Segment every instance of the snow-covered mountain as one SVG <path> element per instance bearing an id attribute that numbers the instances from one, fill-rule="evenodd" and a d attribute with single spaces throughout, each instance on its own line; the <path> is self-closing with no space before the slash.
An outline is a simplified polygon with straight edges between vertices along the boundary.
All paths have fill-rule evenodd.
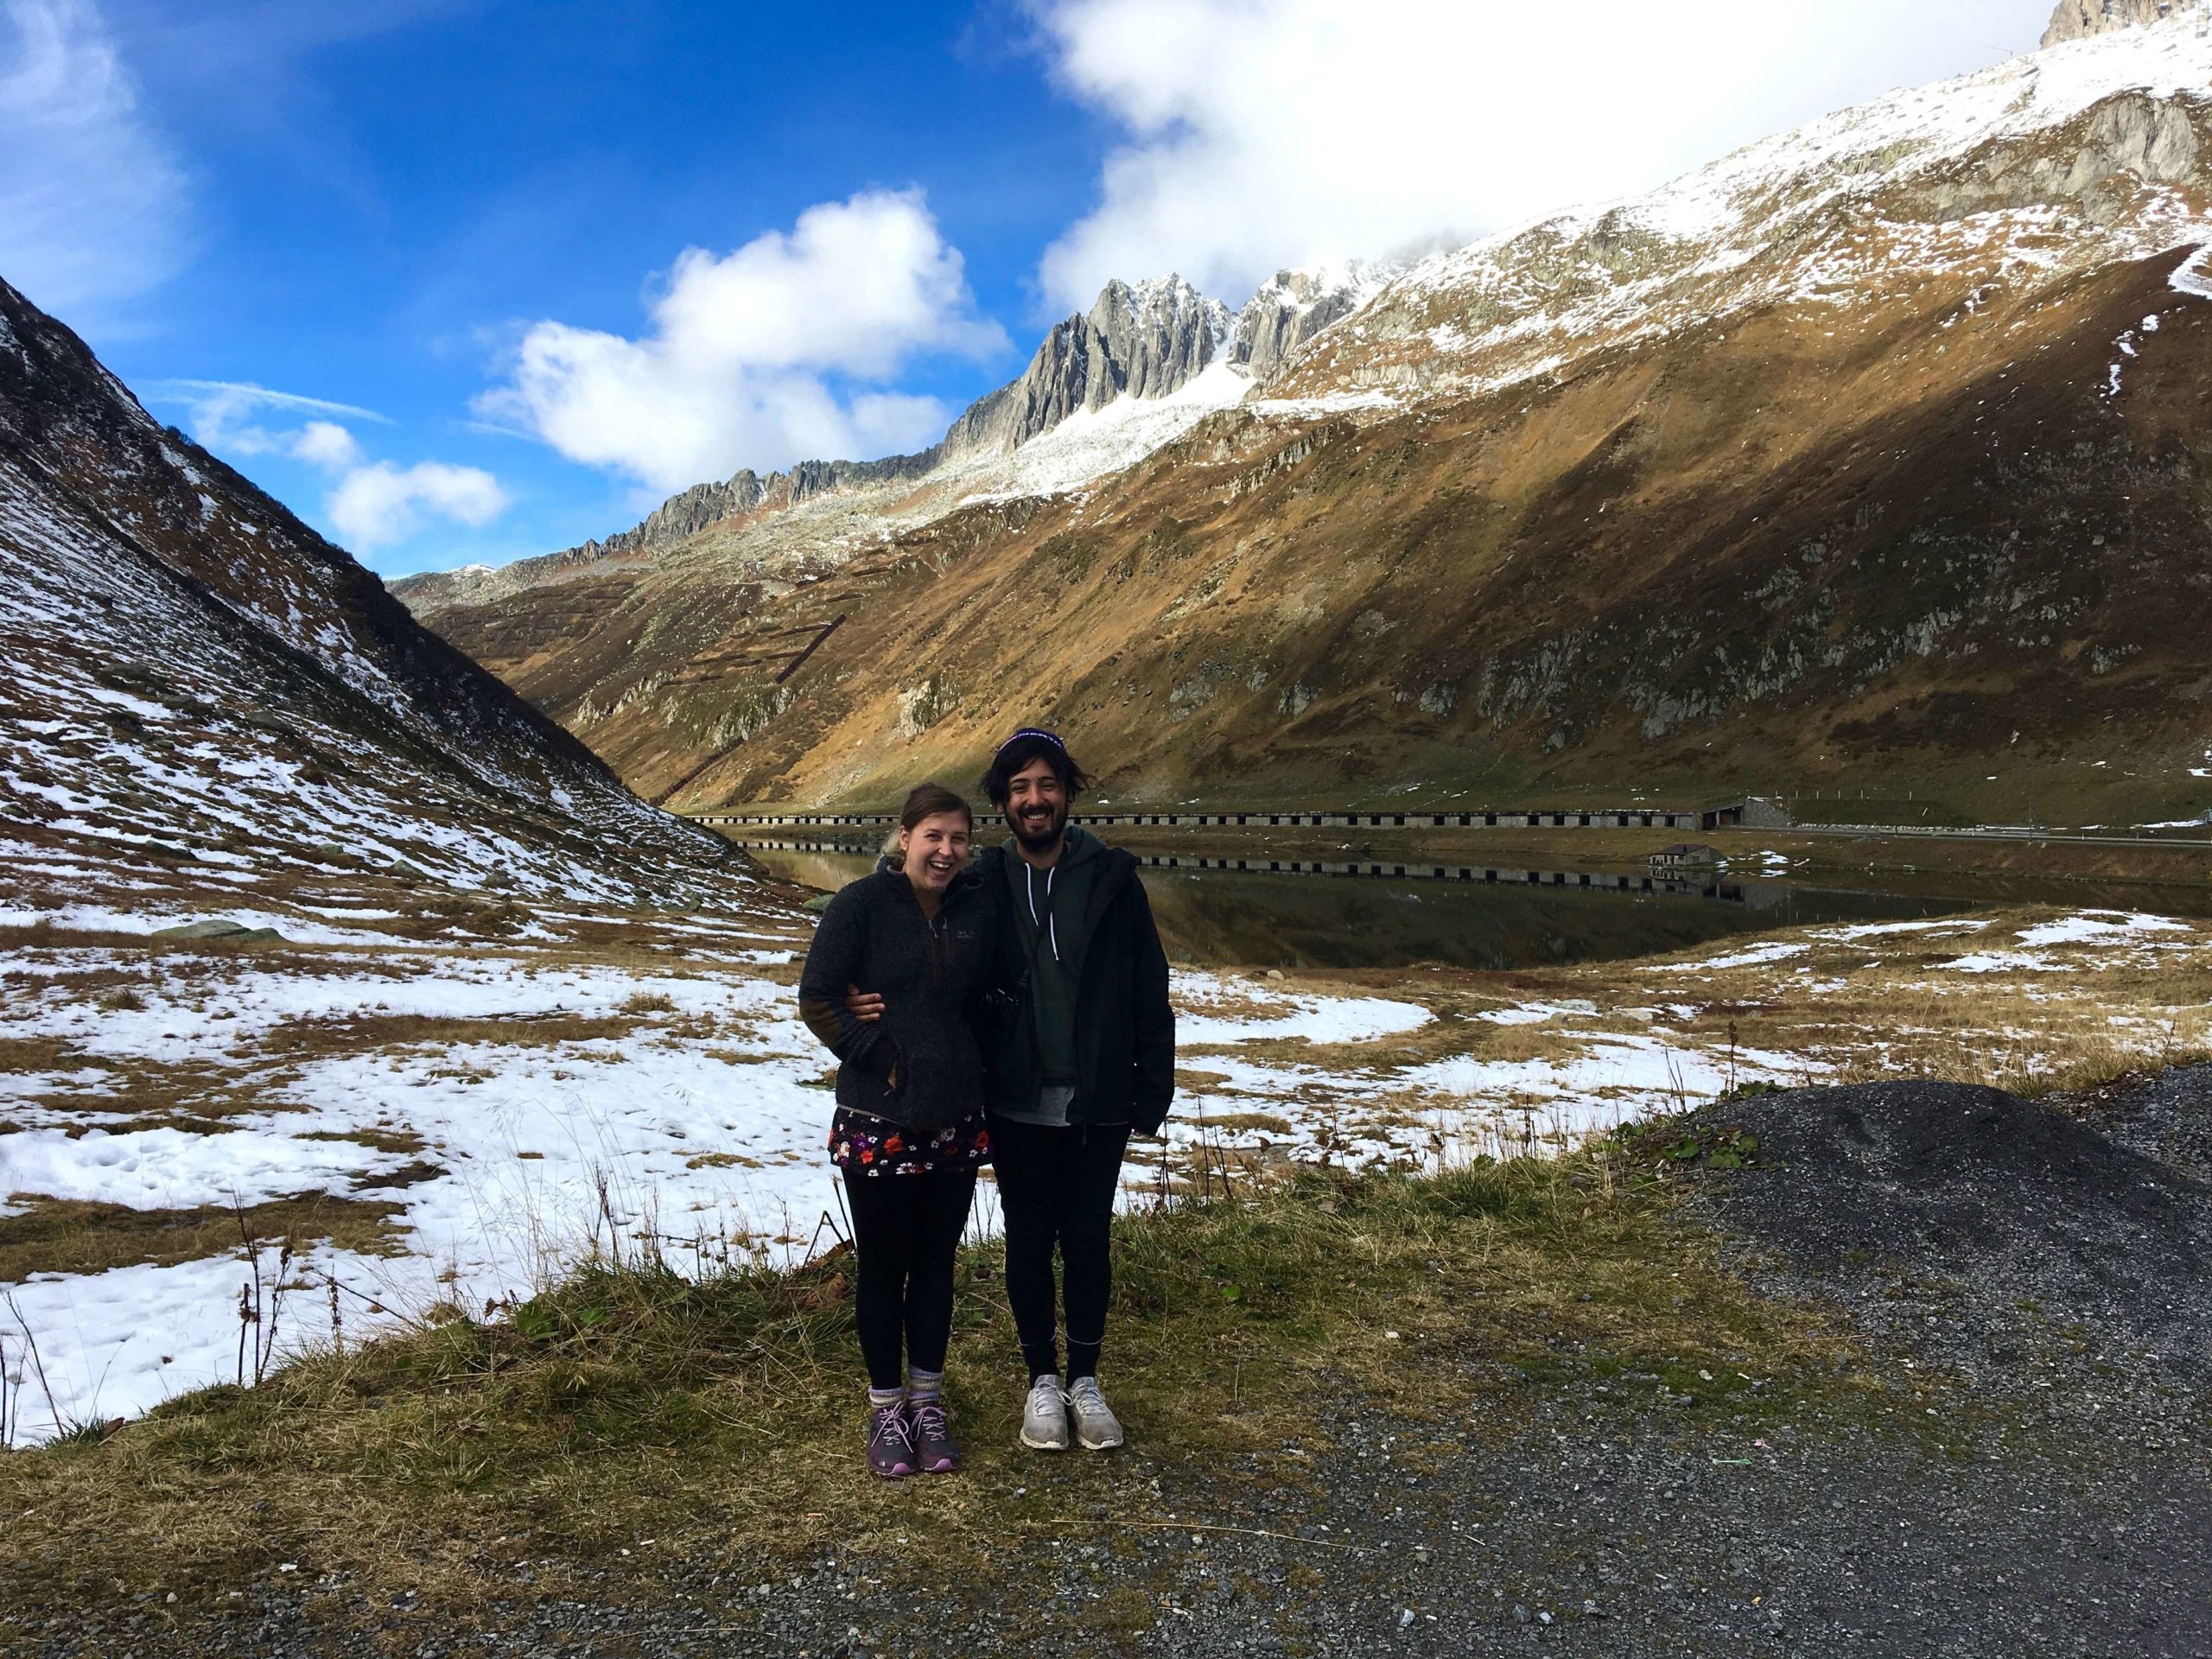
<path id="1" fill-rule="evenodd" d="M 1554 217 L 1415 264 L 1280 377 L 1276 396 L 1372 388 L 1429 397 L 1476 391 L 1558 371 L 1592 349 L 1612 350 L 1758 306 L 1794 302 L 1861 307 L 1907 295 L 1937 274 L 2058 285 L 2075 273 L 2202 237 L 2203 144 L 2197 118 L 2212 89 L 2212 42 L 2190 17 L 2067 44 L 1931 87 L 1906 90 L 1753 145 L 1641 198 Z"/>
<path id="2" fill-rule="evenodd" d="M 750 880 L 720 843 L 644 805 L 581 744 L 410 617 L 374 577 L 231 470 L 151 418 L 72 333 L 0 282 L 0 915 L 18 927 L 64 906 L 121 917 L 205 906 L 266 908 L 360 887 L 415 892 L 427 906 L 524 893 L 621 903 L 666 893 L 733 900 Z"/>
<path id="3" fill-rule="evenodd" d="M 671 547 L 717 525 L 838 493 L 871 492 L 890 529 L 904 529 L 972 499 L 1077 487 L 1183 435 L 1202 414 L 1242 402 L 1447 396 L 1549 371 L 1575 355 L 1794 294 L 1859 294 L 1886 269 L 1908 275 L 1948 261 L 2002 264 L 2023 241 L 2069 270 L 2187 235 L 2194 207 L 2174 186 L 2194 174 L 2196 143 L 2170 99 L 2204 84 L 2207 11 L 2192 0 L 2061 0 L 2045 43 L 2086 42 L 1847 111 L 1745 149 L 1641 198 L 1558 216 L 1401 269 L 1364 263 L 1278 272 L 1234 315 L 1175 275 L 1106 287 L 1090 310 L 1053 326 L 1020 377 L 976 402 L 929 450 L 872 461 L 811 461 L 763 477 L 748 469 L 679 492 L 635 528 L 497 573 L 473 570 L 403 579 L 396 590 L 425 612 L 486 600 L 598 563 Z M 992 467 L 1078 413 L 1173 398 L 1173 408 L 1122 410 L 1152 448 L 1111 445 L 1052 467 Z M 2133 104 L 2099 109 L 2090 144 L 2058 161 L 2037 155 L 2044 141 L 2121 91 L 2141 94 Z M 758 537 L 762 557 L 854 546 L 849 529 Z M 2123 205 L 2068 186 L 2128 175 L 2148 193 Z M 1237 371 L 1188 391 L 1217 362 Z"/>
<path id="4" fill-rule="evenodd" d="M 749 468 L 679 491 L 635 527 L 563 551 L 492 570 L 475 569 L 401 578 L 394 592 L 426 614 L 652 555 L 713 530 L 722 542 L 746 536 L 747 557 L 805 569 L 819 550 L 852 545 L 849 518 L 868 529 L 915 524 L 973 499 L 1071 489 L 1129 463 L 1182 434 L 1206 413 L 1240 401 L 1281 368 L 1286 358 L 1380 288 L 1385 267 L 1358 265 L 1278 274 L 1236 314 L 1173 273 L 1139 283 L 1109 282 L 1087 312 L 1070 315 L 1046 332 L 1021 376 L 974 402 L 927 450 L 869 461 L 810 461 L 764 476 Z M 1104 423 L 1084 419 L 1052 454 L 1015 461 L 1016 453 L 1075 418 L 1111 410 Z M 840 497 L 789 525 L 772 520 L 824 497 Z"/>
<path id="5" fill-rule="evenodd" d="M 410 605 L 601 749 L 633 783 L 681 803 L 882 792 L 879 779 L 961 760 L 1001 724 L 1052 708 L 1121 742 L 1135 786 L 1184 789 L 1196 778 L 1344 779 L 1374 767 L 1424 779 L 1688 775 L 1777 787 L 1885 747 L 1980 788 L 2009 700 L 2036 707 L 2052 745 L 2118 720 L 2121 687 L 2163 685 L 2181 660 L 2158 642 L 2196 593 L 2192 461 L 2202 435 L 2192 401 L 2199 289 L 2168 279 L 2212 233 L 2212 37 L 2194 9 L 1842 111 L 1723 158 L 1644 197 L 1550 218 L 1402 269 L 1281 275 L 1234 318 L 1168 279 L 1059 326 L 1021 381 L 971 410 L 979 441 L 914 473 L 705 523 L 659 548 L 410 586 Z M 2135 744 L 2182 742 L 2160 705 L 2120 727 Z M 1046 634 L 988 625 L 999 602 L 1047 607 Z"/>
<path id="6" fill-rule="evenodd" d="M 1392 272 L 1388 266 L 1356 262 L 1344 266 L 1281 270 L 1259 289 L 1237 315 L 1230 360 L 1245 368 L 1262 387 L 1277 369 L 1325 329 L 1351 315 L 1378 292 Z"/>
<path id="7" fill-rule="evenodd" d="M 1050 331 L 1022 377 L 971 406 L 948 434 L 940 452 L 948 461 L 980 454 L 1007 455 L 1081 410 L 1096 411 L 1122 397 L 1152 401 L 1179 392 L 1216 359 L 1232 325 L 1227 308 L 1173 274 L 1133 286 L 1116 280 L 1103 290 L 1088 313 L 1066 319 Z"/>

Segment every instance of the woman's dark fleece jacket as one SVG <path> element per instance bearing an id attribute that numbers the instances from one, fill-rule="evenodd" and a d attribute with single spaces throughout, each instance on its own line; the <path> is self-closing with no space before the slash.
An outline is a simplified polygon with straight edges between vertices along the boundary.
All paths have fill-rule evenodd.
<path id="1" fill-rule="evenodd" d="M 799 988 L 801 1016 L 839 1060 L 836 1094 L 838 1104 L 915 1128 L 942 1128 L 976 1115 L 983 1105 L 983 1066 L 973 1021 L 978 999 L 989 982 L 998 947 L 997 922 L 979 874 L 967 870 L 954 878 L 933 921 L 925 918 L 906 875 L 887 868 L 841 890 L 825 908 L 806 960 Z M 862 1024 L 848 1013 L 843 1001 L 849 985 L 884 996 L 885 1011 L 880 1022 Z"/>

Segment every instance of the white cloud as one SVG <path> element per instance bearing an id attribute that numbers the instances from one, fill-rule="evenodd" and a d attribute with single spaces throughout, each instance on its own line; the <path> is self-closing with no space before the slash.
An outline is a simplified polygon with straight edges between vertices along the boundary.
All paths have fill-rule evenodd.
<path id="1" fill-rule="evenodd" d="M 348 429 L 330 421 L 317 419 L 306 423 L 291 442 L 289 452 L 295 458 L 329 471 L 342 471 L 360 464 L 363 451 Z"/>
<path id="2" fill-rule="evenodd" d="M 0 28 L 0 275 L 40 305 L 83 329 L 99 330 L 122 314 L 124 304 L 171 275 L 186 256 L 187 181 L 140 108 L 134 83 L 98 10 L 86 0 L 3 0 Z"/>
<path id="3" fill-rule="evenodd" d="M 380 461 L 350 471 L 326 500 L 326 513 L 344 543 L 356 551 L 367 551 L 405 541 L 421 530 L 426 514 L 475 528 L 487 524 L 505 510 L 510 499 L 492 474 L 480 468 L 427 461 L 401 469 L 388 461 Z"/>
<path id="4" fill-rule="evenodd" d="M 2048 10 L 2039 0 L 1718 0 L 1678 7 L 1640 0 L 1580 0 L 1574 6 L 1461 0 L 1028 0 L 1058 79 L 1076 96 L 1121 124 L 1128 138 L 1105 162 L 1098 205 L 1047 251 L 1040 277 L 1055 304 L 1084 308 L 1107 279 L 1173 270 L 1234 301 L 1278 267 L 1454 243 L 1568 207 L 1645 189 L 1756 138 L 1897 86 L 1961 73 L 2034 46 Z"/>
<path id="5" fill-rule="evenodd" d="M 238 456 L 283 454 L 334 472 L 357 464 L 361 458 L 360 448 L 348 429 L 327 418 L 310 418 L 299 424 L 270 424 L 268 415 L 340 416 L 386 425 L 387 418 L 371 410 L 332 401 L 271 390 L 251 383 L 175 379 L 150 383 L 144 390 L 149 402 L 182 404 L 188 406 L 187 419 L 194 439 L 208 450 Z"/>
<path id="6" fill-rule="evenodd" d="M 388 461 L 369 461 L 352 429 L 329 416 L 381 425 L 391 424 L 386 417 L 368 409 L 239 382 L 176 379 L 151 383 L 146 390 L 150 402 L 185 404 L 192 435 L 205 448 L 234 457 L 282 456 L 314 467 L 337 480 L 325 499 L 325 517 L 346 544 L 365 552 L 409 540 L 433 517 L 475 528 L 486 524 L 504 512 L 510 499 L 492 474 L 479 468 L 430 461 L 402 467 Z"/>
<path id="7" fill-rule="evenodd" d="M 772 231 L 724 256 L 690 248 L 678 257 L 650 308 L 652 329 L 637 340 L 543 320 L 524 333 L 509 382 L 477 400 L 479 415 L 521 428 L 571 459 L 615 469 L 659 488 L 673 489 L 749 466 L 764 469 L 805 458 L 863 458 L 933 441 L 950 417 L 938 400 L 899 393 L 882 385 L 920 353 L 981 353 L 1001 347 L 1001 332 L 974 314 L 959 251 L 945 244 L 918 191 L 871 191 L 805 210 L 788 234 Z"/>

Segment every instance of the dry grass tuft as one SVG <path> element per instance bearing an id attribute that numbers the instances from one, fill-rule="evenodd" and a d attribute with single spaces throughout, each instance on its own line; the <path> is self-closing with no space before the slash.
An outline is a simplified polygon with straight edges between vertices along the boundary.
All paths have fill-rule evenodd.
<path id="1" fill-rule="evenodd" d="M 218 1205 L 187 1210 L 140 1210 L 118 1205 L 18 1194 L 10 1200 L 19 1212 L 0 1217 L 0 1283 L 21 1283 L 35 1273 L 94 1274 L 137 1264 L 167 1266 L 233 1253 L 242 1246 L 242 1224 L 257 1240 L 290 1243 L 296 1250 L 324 1240 L 340 1249 L 372 1254 L 398 1254 L 404 1245 L 393 1221 L 403 1212 L 399 1205 L 315 1194 L 248 1206 L 240 1211 Z"/>

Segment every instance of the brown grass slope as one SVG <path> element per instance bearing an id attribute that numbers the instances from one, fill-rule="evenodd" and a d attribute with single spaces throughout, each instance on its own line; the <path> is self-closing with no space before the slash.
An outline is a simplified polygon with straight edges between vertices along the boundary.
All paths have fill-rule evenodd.
<path id="1" fill-rule="evenodd" d="M 729 801 L 879 799 L 925 771 L 965 774 L 993 735 L 1015 719 L 1052 717 L 1084 734 L 1118 791 L 1281 800 L 1379 794 L 1405 784 L 1493 795 L 1878 784 L 1952 790 L 1993 817 L 2041 801 L 2101 812 L 2187 804 L 2207 681 L 2192 647 L 2207 623 L 2205 303 L 2170 287 L 2179 251 L 2016 296 L 1937 273 L 1879 308 L 1785 303 L 1585 359 L 1561 378 L 1359 426 L 1344 418 L 1292 429 L 1232 410 L 1081 500 L 978 505 L 903 536 L 882 556 L 798 585 L 728 582 L 712 563 L 670 563 L 563 631 L 524 598 L 433 620 L 584 736 L 642 791 L 697 808 Z M 848 619 L 797 674 L 773 683 L 803 644 L 838 614 Z"/>

